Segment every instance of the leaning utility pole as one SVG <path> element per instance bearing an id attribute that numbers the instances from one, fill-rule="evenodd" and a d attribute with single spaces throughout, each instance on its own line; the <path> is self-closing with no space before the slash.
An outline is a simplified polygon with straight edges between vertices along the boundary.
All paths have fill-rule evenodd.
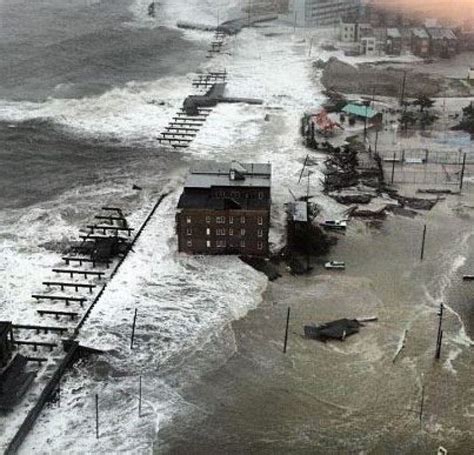
<path id="1" fill-rule="evenodd" d="M 437 340 L 436 353 L 435 357 L 436 359 L 440 359 L 442 343 L 443 333 L 442 326 L 443 318 L 443 314 L 444 306 L 442 302 L 440 305 L 440 310 L 438 314 L 439 318 L 439 323 L 438 327 Z"/>
<path id="2" fill-rule="evenodd" d="M 401 107 L 404 103 L 406 86 L 407 72 L 408 71 L 403 71 L 404 74 L 401 87 L 400 103 Z"/>

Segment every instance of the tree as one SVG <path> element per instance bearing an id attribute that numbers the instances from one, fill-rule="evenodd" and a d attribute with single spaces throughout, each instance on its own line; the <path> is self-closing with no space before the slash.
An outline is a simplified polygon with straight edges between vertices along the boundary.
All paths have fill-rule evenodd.
<path id="1" fill-rule="evenodd" d="M 404 111 L 401 116 L 400 120 L 400 124 L 401 124 L 404 130 L 407 130 L 410 125 L 414 125 L 415 124 L 417 119 L 415 114 L 413 112 L 409 111 Z"/>
<path id="2" fill-rule="evenodd" d="M 414 106 L 419 106 L 420 108 L 420 112 L 423 112 L 425 108 L 428 109 L 432 107 L 434 104 L 436 102 L 425 95 L 419 95 L 413 103 Z"/>

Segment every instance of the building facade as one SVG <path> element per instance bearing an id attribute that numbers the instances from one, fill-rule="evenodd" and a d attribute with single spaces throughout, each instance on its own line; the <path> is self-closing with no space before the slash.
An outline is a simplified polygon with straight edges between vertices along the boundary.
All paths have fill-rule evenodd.
<path id="1" fill-rule="evenodd" d="M 288 20 L 295 23 L 295 25 L 304 27 L 325 26 L 333 25 L 339 23 L 342 17 L 349 15 L 355 15 L 359 12 L 361 0 L 290 0 L 288 8 Z"/>
<path id="2" fill-rule="evenodd" d="M 414 55 L 424 58 L 429 56 L 430 50 L 430 39 L 428 34 L 424 28 L 413 28 L 411 31 L 411 50 Z"/>
<path id="3" fill-rule="evenodd" d="M 192 169 L 186 181 L 184 189 L 179 201 L 176 219 L 179 251 L 191 254 L 235 254 L 253 256 L 267 256 L 269 251 L 268 237 L 270 222 L 271 196 L 271 164 L 231 163 L 205 163 Z"/>

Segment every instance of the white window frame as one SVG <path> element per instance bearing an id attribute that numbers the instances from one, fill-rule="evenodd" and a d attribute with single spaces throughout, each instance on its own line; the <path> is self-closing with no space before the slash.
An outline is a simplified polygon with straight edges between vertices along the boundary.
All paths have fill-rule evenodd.
<path id="1" fill-rule="evenodd" d="M 263 248 L 263 243 L 262 241 L 258 241 L 257 244 L 257 248 L 258 250 L 262 250 Z"/>
<path id="2" fill-rule="evenodd" d="M 257 232 L 257 237 L 258 237 L 262 238 L 263 236 L 263 229 L 258 229 Z"/>
<path id="3" fill-rule="evenodd" d="M 245 224 L 246 222 L 246 218 L 243 214 L 240 218 L 240 222 L 241 224 Z"/>
<path id="4" fill-rule="evenodd" d="M 257 224 L 261 226 L 262 224 L 263 226 L 263 218 L 262 216 L 258 216 L 257 219 Z"/>
<path id="5" fill-rule="evenodd" d="M 241 240 L 240 242 L 240 246 L 241 248 L 245 248 L 246 247 L 246 243 L 245 240 Z"/>
<path id="6" fill-rule="evenodd" d="M 186 235 L 188 236 L 192 236 L 192 228 L 188 227 L 186 230 Z"/>
<path id="7" fill-rule="evenodd" d="M 187 224 L 190 224 L 192 221 L 191 217 L 189 216 L 187 216 L 186 219 Z"/>
<path id="8" fill-rule="evenodd" d="M 192 247 L 192 239 L 188 239 L 187 242 L 187 247 Z"/>
<path id="9" fill-rule="evenodd" d="M 245 229 L 241 229 L 240 232 L 240 236 L 243 237 L 246 235 L 246 231 Z"/>

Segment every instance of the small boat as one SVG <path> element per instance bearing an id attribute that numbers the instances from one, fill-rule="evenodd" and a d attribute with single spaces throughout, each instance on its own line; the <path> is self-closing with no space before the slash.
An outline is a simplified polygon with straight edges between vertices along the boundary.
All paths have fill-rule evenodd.
<path id="1" fill-rule="evenodd" d="M 474 275 L 464 275 L 463 278 L 463 280 L 467 281 L 474 280 Z"/>
<path id="2" fill-rule="evenodd" d="M 320 223 L 320 226 L 327 229 L 341 230 L 345 230 L 347 226 L 347 221 L 345 220 L 324 220 L 326 221 Z"/>
<path id="3" fill-rule="evenodd" d="M 326 263 L 325 264 L 325 268 L 328 269 L 345 270 L 345 262 L 339 261 L 331 261 Z"/>

